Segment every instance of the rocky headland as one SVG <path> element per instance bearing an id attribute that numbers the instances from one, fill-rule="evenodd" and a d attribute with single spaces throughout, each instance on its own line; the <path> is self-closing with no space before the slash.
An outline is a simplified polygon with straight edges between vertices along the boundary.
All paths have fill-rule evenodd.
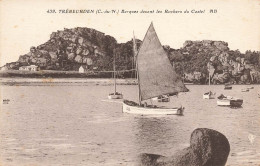
<path id="1" fill-rule="evenodd" d="M 34 65 L 39 66 L 41 71 L 78 71 L 80 66 L 82 66 L 88 71 L 92 72 L 109 71 L 113 71 L 113 55 L 116 54 L 116 62 L 117 70 L 128 70 L 133 69 L 133 44 L 131 40 L 125 43 L 118 43 L 114 37 L 105 34 L 94 29 L 77 27 L 72 29 L 65 29 L 61 31 L 54 32 L 50 35 L 50 39 L 45 43 L 38 46 L 32 46 L 27 54 L 21 55 L 17 61 L 15 62 L 8 63 L 2 67 L 0 76 L 4 77 L 13 76 L 12 73 L 6 74 L 10 71 L 18 70 L 22 66 Z M 181 49 L 173 49 L 165 45 L 164 48 L 177 73 L 181 75 L 186 82 L 204 84 L 208 83 L 209 75 L 212 84 L 233 83 L 239 84 L 250 83 L 260 83 L 260 71 L 259 67 L 260 61 L 260 52 L 252 51 L 247 51 L 244 55 L 238 50 L 230 50 L 227 42 L 219 41 L 204 40 L 202 41 L 186 41 Z M 132 72 L 123 72 L 119 75 L 124 78 L 132 76 Z M 100 77 L 105 77 L 112 76 L 110 72 L 100 75 Z M 137 49 L 140 45 L 141 41 L 137 39 Z M 44 74 L 37 75 L 37 71 L 34 76 L 42 77 Z M 25 74 L 17 74 L 14 76 L 22 76 Z M 74 77 L 70 75 L 69 77 Z"/>

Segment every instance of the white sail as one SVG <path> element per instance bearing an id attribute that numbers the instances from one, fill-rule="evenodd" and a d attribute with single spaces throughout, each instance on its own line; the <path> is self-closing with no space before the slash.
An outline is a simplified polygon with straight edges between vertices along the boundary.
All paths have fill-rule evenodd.
<path id="1" fill-rule="evenodd" d="M 141 101 L 155 97 L 160 95 L 177 93 L 180 92 L 188 91 L 188 90 L 174 70 L 167 56 L 167 54 L 164 50 L 159 40 L 152 23 L 151 24 L 145 36 L 141 46 L 137 55 L 137 66 L 139 86 L 139 96 Z"/>

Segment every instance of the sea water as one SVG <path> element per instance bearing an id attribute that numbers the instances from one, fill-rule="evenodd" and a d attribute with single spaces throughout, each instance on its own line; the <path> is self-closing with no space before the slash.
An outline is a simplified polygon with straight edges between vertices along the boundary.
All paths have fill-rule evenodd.
<path id="1" fill-rule="evenodd" d="M 98 85 L 93 84 L 81 86 L 70 84 L 59 86 L 52 85 L 50 86 L 1 86 L 1 99 L 10 99 L 8 103 L 1 103 L 0 122 L 0 165 L 20 166 L 25 165 L 58 165 L 110 165 L 114 166 L 121 165 L 136 165 L 137 157 L 140 153 L 153 153 L 168 156 L 172 155 L 177 151 L 189 146 L 190 136 L 193 130 L 197 128 L 208 128 L 216 130 L 224 134 L 229 141 L 231 149 L 226 165 L 260 165 L 260 99 L 257 95 L 260 91 L 260 85 L 253 85 L 254 88 L 247 92 L 241 92 L 242 89 L 252 85 L 234 85 L 232 90 L 224 90 L 224 85 L 214 85 L 210 86 L 202 85 L 188 85 L 190 92 L 178 94 L 178 96 L 172 97 L 170 103 L 159 103 L 171 106 L 181 106 L 185 107 L 184 116 L 146 116 L 126 114 L 122 113 L 122 104 L 119 102 L 107 102 L 107 95 L 115 90 L 112 85 L 108 86 Z M 210 90 L 216 92 L 216 96 L 223 94 L 241 98 L 244 100 L 243 107 L 236 109 L 217 106 L 216 99 L 207 100 L 202 98 L 202 94 Z M 122 92 L 125 99 L 137 101 L 138 97 L 138 87 L 135 85 L 117 85 L 118 92 Z M 149 103 L 157 104 L 154 101 L 146 101 Z"/>

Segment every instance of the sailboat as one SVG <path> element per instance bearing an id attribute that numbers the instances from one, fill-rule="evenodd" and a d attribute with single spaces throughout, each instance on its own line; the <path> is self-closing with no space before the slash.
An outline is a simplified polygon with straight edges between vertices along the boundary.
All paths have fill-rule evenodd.
<path id="1" fill-rule="evenodd" d="M 144 38 L 140 48 L 137 54 L 136 62 L 137 76 L 138 80 L 138 84 L 139 104 L 132 101 L 124 100 L 123 103 L 123 112 L 127 113 L 138 114 L 154 114 L 177 115 L 182 115 L 185 107 L 179 107 L 169 108 L 164 106 L 150 105 L 143 101 L 162 95 L 175 94 L 181 92 L 186 92 L 188 90 L 183 83 L 174 70 L 159 40 L 152 23 L 151 24 Z"/>
<path id="2" fill-rule="evenodd" d="M 110 93 L 108 96 L 108 99 L 122 99 L 123 97 L 122 93 L 117 92 L 116 87 L 116 74 L 115 59 L 115 50 L 114 52 L 114 56 L 113 59 L 114 57 L 113 64 L 113 69 L 114 83 L 114 93 Z"/>
<path id="3" fill-rule="evenodd" d="M 210 91 L 203 94 L 203 99 L 214 99 L 215 98 L 215 93 L 212 92 Z M 209 72 L 209 86 L 210 86 L 210 72 Z M 210 71 L 210 70 L 209 70 Z"/>
<path id="4" fill-rule="evenodd" d="M 152 98 L 152 100 L 160 102 L 169 102 L 170 100 L 170 99 L 169 95 L 160 95 L 160 96 Z M 134 54 L 133 58 L 134 56 L 133 66 L 137 65 L 136 64 L 137 47 L 136 45 L 135 36 L 133 32 L 133 56 Z M 134 73 L 134 78 L 136 78 L 136 69 Z"/>

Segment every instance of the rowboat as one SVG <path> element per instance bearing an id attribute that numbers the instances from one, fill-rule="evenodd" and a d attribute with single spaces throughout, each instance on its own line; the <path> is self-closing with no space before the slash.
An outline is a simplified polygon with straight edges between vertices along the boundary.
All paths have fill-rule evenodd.
<path id="1" fill-rule="evenodd" d="M 232 89 L 232 85 L 226 84 L 224 88 L 224 90 L 231 90 Z"/>
<path id="2" fill-rule="evenodd" d="M 246 89 L 241 89 L 241 92 L 249 92 L 249 89 L 245 88 Z"/>
<path id="3" fill-rule="evenodd" d="M 215 93 L 213 93 L 210 91 L 203 94 L 203 99 L 214 99 L 215 97 Z"/>
<path id="4" fill-rule="evenodd" d="M 243 103 L 243 99 L 236 98 L 231 96 L 225 96 L 222 94 L 218 97 L 217 104 L 218 106 L 222 106 L 237 107 L 241 107 Z"/>

